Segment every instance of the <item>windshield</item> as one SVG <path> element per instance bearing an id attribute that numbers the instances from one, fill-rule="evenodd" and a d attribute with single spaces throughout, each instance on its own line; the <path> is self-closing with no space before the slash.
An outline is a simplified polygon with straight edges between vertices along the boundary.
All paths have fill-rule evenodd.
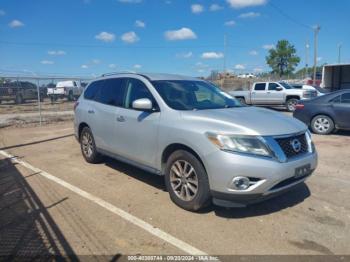
<path id="1" fill-rule="evenodd" d="M 214 85 L 203 81 L 175 80 L 161 80 L 159 81 L 153 81 L 151 82 L 167 105 L 173 109 L 178 110 L 194 110 L 215 109 L 235 107 L 240 107 L 241 105 L 239 102 L 228 94 L 224 92 Z"/>
<path id="2" fill-rule="evenodd" d="M 287 83 L 285 82 L 278 82 L 286 89 L 293 89 L 293 87 Z"/>

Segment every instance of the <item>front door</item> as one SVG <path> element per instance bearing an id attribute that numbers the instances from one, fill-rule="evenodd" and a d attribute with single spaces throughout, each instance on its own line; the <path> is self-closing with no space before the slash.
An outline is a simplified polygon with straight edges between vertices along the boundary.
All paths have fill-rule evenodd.
<path id="1" fill-rule="evenodd" d="M 341 128 L 350 129 L 350 91 L 349 93 L 345 93 L 341 95 L 340 99 L 334 102 L 333 105 L 335 115 L 337 119 L 336 124 Z"/>
<path id="2" fill-rule="evenodd" d="M 123 107 L 119 109 L 117 119 L 117 136 L 116 138 L 117 144 L 115 153 L 121 156 L 149 167 L 155 167 L 156 165 L 158 128 L 159 124 L 160 114 L 156 101 L 147 87 L 141 80 L 129 78 L 126 85 L 126 93 Z M 142 98 L 147 98 L 151 100 L 154 106 L 154 111 L 150 112 L 146 112 L 133 109 L 132 106 L 133 101 Z"/>

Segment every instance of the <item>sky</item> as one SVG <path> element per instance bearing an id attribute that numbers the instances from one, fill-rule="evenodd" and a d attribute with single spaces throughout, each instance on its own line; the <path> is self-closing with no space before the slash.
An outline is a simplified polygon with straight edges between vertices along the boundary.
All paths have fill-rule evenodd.
<path id="1" fill-rule="evenodd" d="M 338 46 L 341 45 L 341 62 L 350 62 L 350 0 L 175 0 L 0 0 L 0 72 L 4 74 L 8 73 L 40 75 L 94 76 L 109 72 L 124 71 L 173 73 L 196 76 L 207 76 L 211 70 L 223 70 L 225 63 L 227 70 L 236 73 L 257 73 L 270 71 L 264 60 L 269 48 L 273 48 L 278 40 L 286 39 L 294 45 L 301 60 L 299 67 L 304 67 L 306 60 L 306 49 L 309 53 L 309 65 L 313 64 L 314 26 L 319 24 L 321 28 L 319 36 L 318 64 L 338 62 Z M 224 44 L 226 34 L 226 49 Z"/>

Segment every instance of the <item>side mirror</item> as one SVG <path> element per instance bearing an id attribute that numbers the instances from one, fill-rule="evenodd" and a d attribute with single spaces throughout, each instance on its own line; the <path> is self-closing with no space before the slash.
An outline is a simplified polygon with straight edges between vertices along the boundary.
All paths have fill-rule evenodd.
<path id="1" fill-rule="evenodd" d="M 132 108 L 137 110 L 144 111 L 148 111 L 152 110 L 153 106 L 151 100 L 147 98 L 140 98 L 142 99 L 138 99 L 132 102 Z"/>
<path id="2" fill-rule="evenodd" d="M 280 86 L 277 86 L 276 89 L 276 91 L 282 91 L 284 89 Z"/>

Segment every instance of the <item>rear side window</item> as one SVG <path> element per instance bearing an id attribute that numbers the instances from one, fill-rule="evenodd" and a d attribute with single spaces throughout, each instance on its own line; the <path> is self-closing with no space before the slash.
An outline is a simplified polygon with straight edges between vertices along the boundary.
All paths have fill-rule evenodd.
<path id="1" fill-rule="evenodd" d="M 93 100 L 101 87 L 103 86 L 104 82 L 104 80 L 99 80 L 101 81 L 95 81 L 90 84 L 87 88 L 84 93 L 84 98 L 89 100 Z"/>
<path id="2" fill-rule="evenodd" d="M 342 95 L 341 98 L 341 103 L 350 104 L 350 93 L 346 93 Z"/>
<path id="3" fill-rule="evenodd" d="M 279 85 L 275 83 L 269 83 L 268 90 L 273 91 L 277 90 L 276 89 Z"/>
<path id="4" fill-rule="evenodd" d="M 255 86 L 254 90 L 258 91 L 262 91 L 266 89 L 265 88 L 266 84 L 264 83 L 257 83 L 259 84 L 255 84 Z"/>
<path id="5" fill-rule="evenodd" d="M 117 106 L 121 107 L 123 104 L 123 100 L 125 93 L 125 87 L 123 78 L 116 78 L 112 79 L 106 79 L 103 86 L 100 90 L 96 98 L 96 101 L 105 104 L 113 106 Z"/>

